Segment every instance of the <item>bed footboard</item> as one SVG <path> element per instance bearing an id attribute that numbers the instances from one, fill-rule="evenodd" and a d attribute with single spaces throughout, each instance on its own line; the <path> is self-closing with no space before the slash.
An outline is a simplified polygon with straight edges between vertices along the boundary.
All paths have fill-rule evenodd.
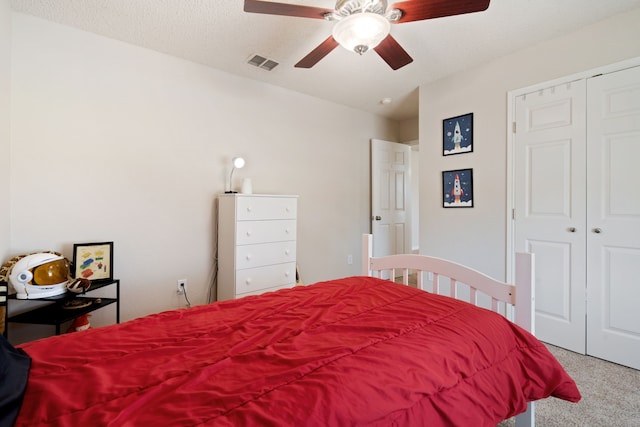
<path id="1" fill-rule="evenodd" d="M 491 310 L 504 313 L 512 310 L 500 310 L 500 303 L 505 303 L 509 307 L 516 307 L 514 322 L 533 333 L 533 254 L 521 253 L 516 254 L 516 280 L 515 284 L 506 283 L 492 278 L 478 271 L 452 261 L 424 255 L 408 254 L 393 255 L 382 257 L 373 257 L 372 234 L 363 234 L 363 261 L 362 274 L 367 276 L 382 277 L 384 272 L 388 272 L 389 277 L 406 285 L 409 284 L 410 277 L 415 277 L 415 283 L 419 289 L 439 294 L 446 294 L 454 298 L 463 299 L 459 293 L 459 284 L 464 285 L 468 290 L 468 302 L 478 306 L 478 294 L 485 294 L 491 301 Z M 427 284 L 431 285 L 431 289 L 427 289 Z M 444 288 L 448 288 L 448 292 L 444 292 Z"/>
<path id="2" fill-rule="evenodd" d="M 491 300 L 491 309 L 505 315 L 517 324 L 534 334 L 534 256 L 529 253 L 516 253 L 515 285 L 496 280 L 478 271 L 457 263 L 439 258 L 422 255 L 410 254 L 393 255 L 373 258 L 373 235 L 363 234 L 362 274 L 366 276 L 382 277 L 383 272 L 388 272 L 389 277 L 406 285 L 410 284 L 410 277 L 415 276 L 416 287 L 427 292 L 426 285 L 430 281 L 433 293 L 441 294 L 440 278 L 448 278 L 448 296 L 459 298 L 458 283 L 464 284 L 469 290 L 468 302 L 478 306 L 478 293 L 487 295 Z M 527 411 L 516 417 L 516 427 L 530 427 L 535 425 L 535 404 L 530 402 Z M 501 311 L 501 303 L 507 307 Z"/>

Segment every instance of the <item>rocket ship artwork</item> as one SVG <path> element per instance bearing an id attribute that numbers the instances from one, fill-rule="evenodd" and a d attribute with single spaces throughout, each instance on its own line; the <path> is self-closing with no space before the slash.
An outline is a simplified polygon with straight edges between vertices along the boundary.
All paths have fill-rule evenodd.
<path id="1" fill-rule="evenodd" d="M 456 121 L 455 127 L 453 135 L 452 140 L 454 144 L 454 150 L 460 150 L 461 146 L 461 142 L 463 141 L 463 137 L 460 130 L 460 126 L 458 121 Z"/>
<path id="2" fill-rule="evenodd" d="M 453 190 L 452 188 L 451 193 L 454 197 L 454 203 L 456 204 L 460 204 L 461 200 L 460 198 L 464 193 L 463 189 L 461 188 L 459 176 L 457 173 L 455 176 Z"/>
<path id="3" fill-rule="evenodd" d="M 457 154 L 471 152 L 473 151 L 473 113 L 469 113 L 467 114 L 443 120 L 443 155 Z"/>
<path id="4" fill-rule="evenodd" d="M 461 169 L 459 170 L 443 171 L 443 207 L 473 207 L 473 169 Z"/>

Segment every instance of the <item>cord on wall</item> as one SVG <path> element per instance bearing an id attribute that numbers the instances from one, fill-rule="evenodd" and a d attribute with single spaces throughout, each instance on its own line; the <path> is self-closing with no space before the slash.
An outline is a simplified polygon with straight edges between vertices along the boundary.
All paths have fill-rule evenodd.
<path id="1" fill-rule="evenodd" d="M 191 306 L 191 304 L 188 298 L 187 293 L 186 287 L 184 283 L 181 284 L 182 292 L 187 303 L 187 307 L 190 308 Z"/>
<path id="2" fill-rule="evenodd" d="M 219 201 L 217 197 L 214 202 L 214 222 L 213 257 L 210 275 L 208 295 L 208 304 L 217 300 L 217 284 L 218 262 L 218 231 Z"/>

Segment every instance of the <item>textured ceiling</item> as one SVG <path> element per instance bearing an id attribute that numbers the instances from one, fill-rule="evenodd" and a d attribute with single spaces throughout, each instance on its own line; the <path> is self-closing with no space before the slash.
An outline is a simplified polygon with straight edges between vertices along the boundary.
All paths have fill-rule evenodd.
<path id="1" fill-rule="evenodd" d="M 242 0 L 10 0 L 13 10 L 37 16 L 45 19 L 172 55 L 245 77 L 262 81 L 398 120 L 418 117 L 418 86 L 458 71 L 574 30 L 616 14 L 640 7 L 640 0 L 492 0 L 488 10 L 480 13 L 393 25 L 390 33 L 414 59 L 413 63 L 394 72 L 374 51 L 361 56 L 338 47 L 311 69 L 297 69 L 292 66 L 331 34 L 332 23 L 315 19 L 244 13 Z M 254 53 L 277 61 L 281 64 L 269 72 L 246 64 Z M 282 2 L 329 8 L 335 7 L 335 0 L 278 0 Z M 387 97 L 393 100 L 385 106 L 379 101 Z"/>

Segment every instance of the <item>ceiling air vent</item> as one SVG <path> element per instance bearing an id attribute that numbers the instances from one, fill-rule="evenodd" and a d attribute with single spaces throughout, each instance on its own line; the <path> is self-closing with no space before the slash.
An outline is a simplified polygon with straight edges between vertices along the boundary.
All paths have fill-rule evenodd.
<path id="1" fill-rule="evenodd" d="M 264 57 L 259 55 L 252 55 L 247 62 L 251 65 L 270 71 L 274 69 L 279 63 L 273 60 Z"/>

